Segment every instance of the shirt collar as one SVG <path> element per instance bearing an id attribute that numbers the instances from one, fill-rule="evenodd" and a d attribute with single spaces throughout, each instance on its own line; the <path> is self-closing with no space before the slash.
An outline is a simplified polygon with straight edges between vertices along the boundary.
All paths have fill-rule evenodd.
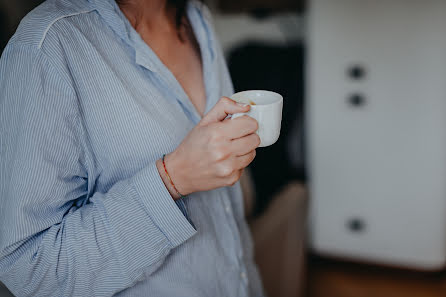
<path id="1" fill-rule="evenodd" d="M 105 22 L 115 33 L 120 38 L 133 50 L 135 63 L 154 73 L 157 73 L 167 84 L 177 100 L 183 105 L 190 118 L 197 124 L 201 118 L 193 105 L 171 72 L 165 67 L 161 61 L 149 46 L 144 42 L 139 34 L 131 25 L 114 0 L 88 0 L 98 12 Z M 187 7 L 186 12 L 193 29 L 196 38 L 200 48 L 203 66 L 203 73 L 207 100 L 206 112 L 216 102 L 215 79 L 216 72 L 214 68 L 216 59 L 215 48 L 215 43 L 212 37 L 214 33 L 210 24 L 210 17 L 209 12 L 203 4 L 195 0 L 190 0 Z"/>
<path id="2" fill-rule="evenodd" d="M 156 72 L 159 70 L 159 65 L 156 65 L 156 55 L 145 43 L 134 29 L 117 4 L 115 0 L 88 0 L 103 19 L 106 24 L 129 46 L 135 50 L 135 62 L 151 71 Z M 202 58 L 212 62 L 215 57 L 213 46 L 212 36 L 207 18 L 203 16 L 202 12 L 197 5 L 204 5 L 195 0 L 190 0 L 186 11 L 193 28 L 198 43 L 202 52 Z"/>
<path id="3" fill-rule="evenodd" d="M 107 25 L 121 38 L 128 43 L 129 41 L 129 30 L 128 26 L 130 25 L 122 12 L 117 4 L 114 0 L 88 0 L 92 5 L 94 9 L 96 9 Z"/>

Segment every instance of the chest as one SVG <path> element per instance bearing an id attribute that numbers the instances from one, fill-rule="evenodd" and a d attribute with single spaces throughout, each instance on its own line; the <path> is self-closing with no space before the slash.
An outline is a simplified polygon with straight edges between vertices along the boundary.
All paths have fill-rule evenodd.
<path id="1" fill-rule="evenodd" d="M 190 73 L 199 72 L 196 76 L 190 75 L 191 81 L 202 75 L 199 61 L 190 62 L 190 52 L 177 51 L 181 54 L 168 52 L 170 58 L 172 71 L 167 71 L 166 65 L 162 65 L 146 45 L 137 41 L 131 47 L 116 37 L 114 31 L 106 29 L 90 30 L 79 33 L 74 32 L 69 40 L 63 40 L 65 58 L 78 99 L 85 133 L 87 151 L 91 152 L 95 168 L 100 176 L 97 182 L 102 184 L 104 190 L 117 179 L 131 176 L 149 163 L 174 150 L 199 120 L 191 102 L 183 93 L 179 84 L 170 72 L 187 73 L 184 69 L 188 69 Z M 232 91 L 227 70 L 214 60 L 208 52 L 204 51 L 203 67 L 207 74 L 200 81 L 204 86 L 204 79 L 209 93 L 205 96 L 206 109 L 210 109 L 222 95 L 229 95 Z"/>
<path id="2" fill-rule="evenodd" d="M 204 114 L 206 103 L 206 94 L 203 73 L 203 63 L 199 46 L 190 28 L 180 38 L 176 31 L 169 34 L 145 34 L 142 32 L 141 37 L 152 49 L 160 60 L 173 75 L 178 82 L 197 111 L 201 116 Z"/>

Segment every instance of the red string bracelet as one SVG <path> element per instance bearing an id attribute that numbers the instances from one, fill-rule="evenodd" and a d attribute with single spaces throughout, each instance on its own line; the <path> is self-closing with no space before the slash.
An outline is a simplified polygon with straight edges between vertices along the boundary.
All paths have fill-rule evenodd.
<path id="1" fill-rule="evenodd" d="M 173 182 L 167 170 L 165 162 L 165 155 L 166 157 L 165 153 L 162 158 L 162 161 L 165 172 L 173 188 L 180 197 L 181 198 L 185 197 L 183 196 L 185 195 L 183 195 L 178 191 Z"/>

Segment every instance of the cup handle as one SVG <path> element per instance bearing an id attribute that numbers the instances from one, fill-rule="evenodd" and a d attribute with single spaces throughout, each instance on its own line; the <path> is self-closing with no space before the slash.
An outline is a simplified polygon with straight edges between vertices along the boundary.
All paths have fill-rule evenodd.
<path id="1" fill-rule="evenodd" d="M 233 114 L 231 115 L 231 119 L 235 119 L 242 116 L 247 115 L 249 116 L 249 110 L 248 112 L 240 113 Z"/>

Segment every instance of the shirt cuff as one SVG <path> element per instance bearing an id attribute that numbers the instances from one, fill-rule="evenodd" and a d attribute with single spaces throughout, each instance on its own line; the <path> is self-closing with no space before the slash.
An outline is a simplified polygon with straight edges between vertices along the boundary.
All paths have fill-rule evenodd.
<path id="1" fill-rule="evenodd" d="M 166 188 L 160 176 L 155 162 L 154 162 L 138 173 L 132 180 L 134 186 L 149 215 L 153 221 L 174 247 L 178 246 L 194 235 L 197 232 L 180 209 Z"/>

